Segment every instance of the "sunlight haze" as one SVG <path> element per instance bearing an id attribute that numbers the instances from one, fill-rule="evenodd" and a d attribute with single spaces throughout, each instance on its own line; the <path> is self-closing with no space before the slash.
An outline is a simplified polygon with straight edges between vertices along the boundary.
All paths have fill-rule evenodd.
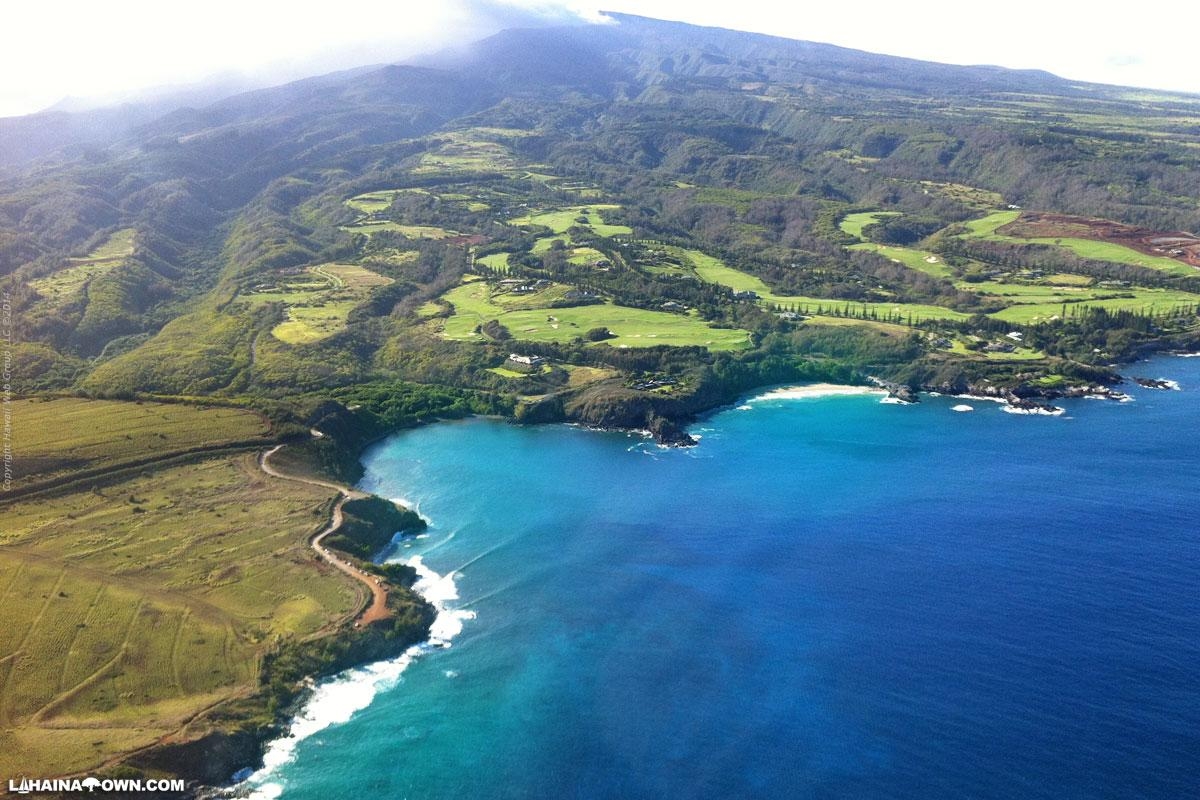
<path id="1" fill-rule="evenodd" d="M 521 0 L 416 4 L 362 0 L 340 12 L 327 4 L 214 1 L 198 6 L 119 0 L 107 3 L 19 4 L 5 9 L 6 45 L 0 55 L 0 116 L 32 113 L 69 97 L 114 102 L 146 88 L 193 83 L 215 74 L 238 74 L 261 86 L 353 66 L 402 60 L 418 54 L 468 42 L 508 26 L 545 20 L 600 19 L 597 8 L 828 43 L 881 53 L 958 64 L 995 64 L 1014 68 L 1043 69 L 1070 79 L 1196 92 L 1200 89 L 1194 49 L 1163 42 L 1162 20 L 1171 18 L 1173 30 L 1187 29 L 1200 15 L 1192 6 L 1140 3 L 1138 16 L 1095 13 L 1072 6 L 1022 1 L 974 8 L 944 1 L 901 3 L 861 0 L 850 13 L 838 5 L 793 6 L 781 13 L 776 3 L 701 3 L 667 0 L 550 3 Z"/>

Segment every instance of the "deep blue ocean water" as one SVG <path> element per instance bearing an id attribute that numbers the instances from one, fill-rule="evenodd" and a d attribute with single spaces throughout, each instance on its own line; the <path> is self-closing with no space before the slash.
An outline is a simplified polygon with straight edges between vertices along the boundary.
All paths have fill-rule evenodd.
<path id="1" fill-rule="evenodd" d="M 1135 402 L 1071 401 L 1059 418 L 1016 416 L 977 400 L 973 414 L 950 411 L 960 400 L 932 397 L 915 406 L 884 405 L 874 395 L 797 400 L 750 399 L 695 426 L 699 447 L 665 451 L 638 437 L 559 426 L 521 428 L 486 419 L 442 424 L 397 435 L 366 454 L 364 488 L 413 503 L 432 523 L 427 537 L 405 543 L 397 558 L 417 556 L 458 592 L 452 607 L 473 613 L 448 648 L 429 651 L 401 672 L 347 678 L 327 705 L 370 705 L 300 741 L 286 763 L 254 779 L 264 794 L 318 800 L 348 798 L 1183 798 L 1200 791 L 1200 359 L 1166 358 L 1128 368 L 1130 374 L 1177 379 L 1183 391 L 1130 390 Z"/>

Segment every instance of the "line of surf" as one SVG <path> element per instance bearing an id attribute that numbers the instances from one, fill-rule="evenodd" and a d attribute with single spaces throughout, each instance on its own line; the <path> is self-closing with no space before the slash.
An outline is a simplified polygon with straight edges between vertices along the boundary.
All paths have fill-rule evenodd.
<path id="1" fill-rule="evenodd" d="M 281 796 L 286 788 L 279 775 L 280 768 L 294 760 L 297 748 L 302 741 L 327 728 L 344 723 L 371 704 L 377 695 L 395 686 L 404 672 L 414 661 L 430 651 L 449 647 L 453 639 L 462 631 L 465 621 L 476 616 L 474 611 L 449 607 L 459 597 L 455 582 L 456 570 L 441 575 L 425 565 L 421 556 L 415 555 L 404 561 L 417 571 L 418 577 L 412 589 L 435 608 L 436 614 L 426 641 L 412 646 L 398 657 L 350 669 L 317 684 L 297 715 L 292 719 L 286 735 L 269 743 L 265 752 L 262 767 L 244 779 L 233 791 L 255 800 L 273 800 Z"/>

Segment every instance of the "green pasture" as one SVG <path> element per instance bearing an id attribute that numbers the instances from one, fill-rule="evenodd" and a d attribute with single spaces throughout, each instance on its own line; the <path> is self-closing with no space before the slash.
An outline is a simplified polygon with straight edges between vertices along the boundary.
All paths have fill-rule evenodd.
<path id="1" fill-rule="evenodd" d="M 838 226 L 842 231 L 859 239 L 864 239 L 863 229 L 867 226 L 875 223 L 885 217 L 900 216 L 900 212 L 884 211 L 854 212 L 845 216 Z"/>
<path id="2" fill-rule="evenodd" d="M 284 343 L 297 345 L 320 341 L 345 329 L 349 313 L 365 300 L 372 288 L 392 283 L 392 279 L 355 264 L 329 263 L 308 268 L 303 275 L 281 276 L 273 286 L 259 288 L 239 295 L 239 299 L 248 302 L 255 307 L 270 303 L 284 303 L 287 320 L 275 326 L 271 334 Z"/>
<path id="3" fill-rule="evenodd" d="M 931 252 L 898 246 L 886 245 L 869 242 L 864 242 L 847 247 L 848 249 L 874 252 L 917 271 L 922 272 L 938 279 L 951 279 L 955 276 L 953 270 L 945 264 L 941 257 Z"/>
<path id="4" fill-rule="evenodd" d="M 619 209 L 621 206 L 610 204 L 599 204 L 587 206 L 574 206 L 561 209 L 537 212 L 510 219 L 509 224 L 520 227 L 541 226 L 547 227 L 555 234 L 564 234 L 573 226 L 587 227 L 597 235 L 607 237 L 632 234 L 632 229 L 627 226 L 605 224 L 601 211 Z"/>
<path id="5" fill-rule="evenodd" d="M 72 471 L 113 466 L 153 456 L 268 436 L 270 426 L 261 415 L 250 410 L 162 403 L 58 398 L 54 399 L 15 399 L 11 405 L 13 425 L 12 446 L 14 485 L 19 488 L 25 480 L 43 480 Z"/>
<path id="6" fill-rule="evenodd" d="M 4 508 L 5 525 L 0 533 L 0 594 L 7 620 L 0 633 L 0 772 L 54 775 L 89 769 L 115 754 L 158 741 L 203 708 L 257 687 L 259 660 L 278 638 L 311 636 L 353 613 L 360 601 L 360 589 L 352 580 L 318 563 L 306 539 L 324 523 L 329 490 L 268 478 L 259 471 L 254 453 L 209 460 L 160 471 L 96 490 L 15 503 Z"/>
<path id="7" fill-rule="evenodd" d="M 68 266 L 49 275 L 32 280 L 29 284 L 42 298 L 54 305 L 67 302 L 79 296 L 84 288 L 93 278 L 107 273 L 120 266 L 133 252 L 136 229 L 126 228 L 115 232 L 101 245 L 84 257 L 68 259 Z"/>
<path id="8" fill-rule="evenodd" d="M 528 304 L 535 301 L 528 297 L 494 295 L 492 286 L 483 281 L 474 281 L 457 287 L 443 295 L 443 299 L 453 304 L 455 313 L 445 321 L 441 333 L 445 338 L 469 341 L 483 341 L 483 335 L 475 332 L 475 328 L 490 320 L 497 320 L 507 328 L 515 339 L 531 341 L 569 341 L 596 327 L 607 327 L 616 337 L 605 341 L 615 347 L 645 347 L 658 345 L 701 346 L 714 350 L 740 349 L 749 346 L 749 332 L 738 329 L 721 329 L 710 327 L 698 317 L 617 306 L 608 302 L 590 305 L 561 308 L 528 308 Z M 541 302 L 550 302 L 548 292 Z"/>

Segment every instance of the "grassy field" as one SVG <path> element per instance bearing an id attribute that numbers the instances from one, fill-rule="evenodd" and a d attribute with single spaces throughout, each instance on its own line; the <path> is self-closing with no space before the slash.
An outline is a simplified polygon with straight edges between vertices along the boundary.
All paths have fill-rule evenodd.
<path id="1" fill-rule="evenodd" d="M 542 297 L 493 295 L 493 287 L 481 280 L 461 285 L 442 296 L 455 306 L 455 314 L 445 321 L 441 334 L 448 339 L 481 341 L 485 338 L 474 329 L 488 320 L 499 320 L 517 340 L 538 341 L 569 341 L 595 327 L 606 327 L 617 336 L 606 341 L 614 347 L 645 347 L 657 345 L 703 346 L 713 350 L 740 349 L 749 345 L 749 334 L 745 330 L 711 328 L 698 317 L 616 306 L 608 303 L 561 308 L 529 307 L 534 304 L 548 302 L 554 290 L 548 290 Z"/>
<path id="2" fill-rule="evenodd" d="M 1083 275 L 1078 275 L 1066 273 L 1058 273 L 1046 276 L 1042 279 L 1044 283 L 1051 285 L 1070 286 L 1090 286 L 1093 282 L 1093 278 Z"/>
<path id="3" fill-rule="evenodd" d="M 1200 271 L 1175 259 L 1144 254 L 1134 249 L 1113 243 L 1080 238 L 1029 238 L 1004 237 L 1011 241 L 1050 245 L 1066 248 L 1082 258 L 1146 267 L 1175 275 L 1187 277 L 1200 275 Z"/>
<path id="4" fill-rule="evenodd" d="M 1069 313 L 1075 301 L 1087 300 L 1077 308 L 1089 307 L 1159 313 L 1179 308 L 1194 308 L 1200 301 L 1200 297 L 1183 291 L 1142 289 L 1118 290 L 1031 284 L 1011 284 L 992 281 L 980 283 L 957 282 L 960 288 L 998 297 L 1011 306 L 991 315 L 997 319 L 1019 324 L 1042 322 L 1061 315 L 1064 301 Z M 860 303 L 801 296 L 776 295 L 761 279 L 727 266 L 718 259 L 699 252 L 681 250 L 702 280 L 727 286 L 736 291 L 754 291 L 762 302 L 797 309 L 806 314 L 829 313 L 836 309 L 844 313 L 873 313 L 881 317 L 898 317 L 914 322 L 937 319 L 956 320 L 967 319 L 967 314 L 932 305 L 901 303 Z M 854 246 L 876 248 L 885 254 L 895 253 L 915 269 L 917 264 L 931 270 L 943 265 L 930 263 L 926 260 L 931 254 L 915 250 L 867 244 Z M 1119 293 L 1128 297 L 1113 297 Z"/>
<path id="5" fill-rule="evenodd" d="M 870 328 L 892 337 L 907 337 L 912 333 L 912 329 L 899 324 L 868 320 L 828 316 L 813 316 L 806 320 L 805 324 L 809 326 L 824 327 L 849 327 Z"/>
<path id="6" fill-rule="evenodd" d="M 1084 308 L 1102 308 L 1109 311 L 1127 311 L 1158 314 L 1178 309 L 1193 309 L 1200 304 L 1200 296 L 1178 291 L 1166 290 L 1136 289 L 1128 292 L 1133 297 L 1119 297 L 1103 299 L 1093 299 L 1066 305 L 1066 314 L 1081 313 Z M 1015 323 L 1033 323 L 1047 321 L 1062 315 L 1064 308 L 1062 303 L 1049 302 L 1014 305 L 990 315 L 994 318 Z"/>
<path id="7" fill-rule="evenodd" d="M 560 235 L 538 238 L 534 243 L 531 252 L 535 254 L 541 254 L 550 250 L 555 242 L 562 242 L 565 246 L 569 247 L 571 243 L 570 237 L 564 234 Z"/>
<path id="8" fill-rule="evenodd" d="M 899 216 L 900 212 L 873 211 L 871 212 L 859 212 L 846 215 L 839 224 L 839 228 L 844 232 L 859 239 L 863 239 L 863 230 L 866 226 L 877 222 L 882 218 L 892 216 Z"/>
<path id="9" fill-rule="evenodd" d="M 545 226 L 555 234 L 564 234 L 570 228 L 578 225 L 589 229 L 599 236 L 607 237 L 632 234 L 632 229 L 626 226 L 605 224 L 601 211 L 618 209 L 619 205 L 607 204 L 599 204 L 588 206 L 573 206 L 562 209 L 538 212 L 529 214 L 509 220 L 509 224 L 522 227 L 535 226 Z"/>
<path id="10" fill-rule="evenodd" d="M 13 484 L 19 488 L 24 481 L 49 479 L 70 471 L 106 467 L 143 459 L 149 456 L 185 451 L 194 448 L 267 436 L 269 425 L 263 417 L 249 410 L 225 408 L 202 408 L 189 405 L 61 398 L 49 400 L 13 400 Z"/>
<path id="11" fill-rule="evenodd" d="M 865 242 L 858 244 L 852 245 L 847 249 L 871 251 L 913 269 L 924 273 L 936 278 L 952 279 L 955 273 L 942 261 L 941 257 L 933 253 L 910 248 Z"/>
<path id="12" fill-rule="evenodd" d="M 429 239 L 443 239 L 458 235 L 457 232 L 434 226 L 408 225 L 386 220 L 376 220 L 368 219 L 342 227 L 342 229 L 352 233 L 361 233 L 369 236 L 374 233 L 384 231 L 394 232 L 412 240 Z"/>
<path id="13" fill-rule="evenodd" d="M 576 247 L 568 258 L 570 264 L 587 266 L 607 258 L 605 254 L 593 248 L 587 247 Z"/>
<path id="14" fill-rule="evenodd" d="M 1064 248 L 1083 258 L 1145 267 L 1180 276 L 1194 276 L 1200 273 L 1193 268 L 1179 261 L 1166 257 L 1148 255 L 1123 245 L 1084 238 L 1063 237 L 1059 238 L 1028 238 L 1009 236 L 998 233 L 998 229 L 1016 220 L 1022 212 L 1013 210 L 994 212 L 980 219 L 967 222 L 968 233 L 963 236 L 994 241 L 1050 245 Z"/>
<path id="15" fill-rule="evenodd" d="M 1009 237 L 1000 236 L 995 233 L 997 229 L 1014 221 L 1020 216 L 1020 210 L 1008 210 L 1006 211 L 995 211 L 979 219 L 967 221 L 964 225 L 967 229 L 967 233 L 962 235 L 972 238 L 993 238 L 997 240 L 1008 241 Z"/>
<path id="16" fill-rule="evenodd" d="M 0 628 L 0 773 L 52 775 L 91 768 L 112 755 L 154 742 L 206 707 L 254 687 L 262 654 L 280 637 L 307 637 L 354 612 L 360 600 L 357 584 L 317 560 L 305 540 L 324 523 L 328 490 L 268 478 L 259 471 L 254 453 L 203 461 L 95 490 L 7 506 L 0 538 L 0 591 L 7 621 Z"/>
<path id="17" fill-rule="evenodd" d="M 381 212 L 388 208 L 393 201 L 397 190 L 383 190 L 361 194 L 349 199 L 345 203 L 352 208 L 365 214 L 371 214 Z"/>
<path id="18" fill-rule="evenodd" d="M 510 253 L 505 252 L 503 253 L 497 253 L 484 256 L 478 259 L 478 263 L 497 271 L 507 272 L 509 268 L 509 259 Z"/>
<path id="19" fill-rule="evenodd" d="M 112 271 L 133 253 L 135 229 L 129 228 L 117 231 L 103 244 L 84 257 L 70 259 L 68 266 L 49 275 L 30 282 L 30 286 L 50 305 L 59 305 L 78 297 L 85 287 L 93 278 Z"/>
<path id="20" fill-rule="evenodd" d="M 969 282 L 960 280 L 955 285 L 965 290 L 999 298 L 1008 303 L 1020 304 L 1025 303 L 1072 302 L 1082 299 L 1090 299 L 1105 295 L 1112 295 L 1114 291 L 1078 286 L 1064 286 L 1036 283 L 1010 283 L 998 281 Z"/>
<path id="21" fill-rule="evenodd" d="M 1012 352 L 985 352 L 972 350 L 966 347 L 965 342 L 955 339 L 949 351 L 957 355 L 970 358 L 993 361 L 1033 361 L 1045 358 L 1045 354 L 1032 348 L 1026 347 L 1018 347 Z"/>
<path id="22" fill-rule="evenodd" d="M 485 138 L 491 136 L 528 135 L 528 132 L 517 131 L 498 134 L 499 129 L 470 129 L 445 135 L 439 134 L 439 138 L 447 139 L 436 151 L 423 153 L 418 166 L 411 171 L 415 174 L 458 172 L 468 173 L 489 172 L 512 172 L 518 169 L 518 164 L 510 149 L 506 145 Z"/>
<path id="23" fill-rule="evenodd" d="M 720 260 L 697 251 L 682 251 L 687 255 L 697 275 L 704 281 L 724 285 L 736 291 L 752 291 L 757 294 L 761 302 L 796 308 L 804 313 L 832 314 L 835 310 L 854 313 L 874 313 L 881 317 L 898 316 L 906 321 L 917 322 L 932 319 L 966 319 L 968 315 L 938 306 L 919 304 L 897 303 L 867 303 L 803 296 L 776 295 L 762 280 L 754 276 L 727 266 Z"/>
<path id="24" fill-rule="evenodd" d="M 331 263 L 308 268 L 306 274 L 281 278 L 274 286 L 262 287 L 238 297 L 256 306 L 271 303 L 284 303 L 288 319 L 272 328 L 272 335 L 288 344 L 304 344 L 322 340 L 339 332 L 345 328 L 350 311 L 365 300 L 371 288 L 391 284 L 393 280 L 358 265 Z"/>
<path id="25" fill-rule="evenodd" d="M 569 365 L 563 365 L 569 374 L 568 386 L 576 388 L 600 381 L 618 377 L 620 373 L 614 369 L 585 366 Z"/>

